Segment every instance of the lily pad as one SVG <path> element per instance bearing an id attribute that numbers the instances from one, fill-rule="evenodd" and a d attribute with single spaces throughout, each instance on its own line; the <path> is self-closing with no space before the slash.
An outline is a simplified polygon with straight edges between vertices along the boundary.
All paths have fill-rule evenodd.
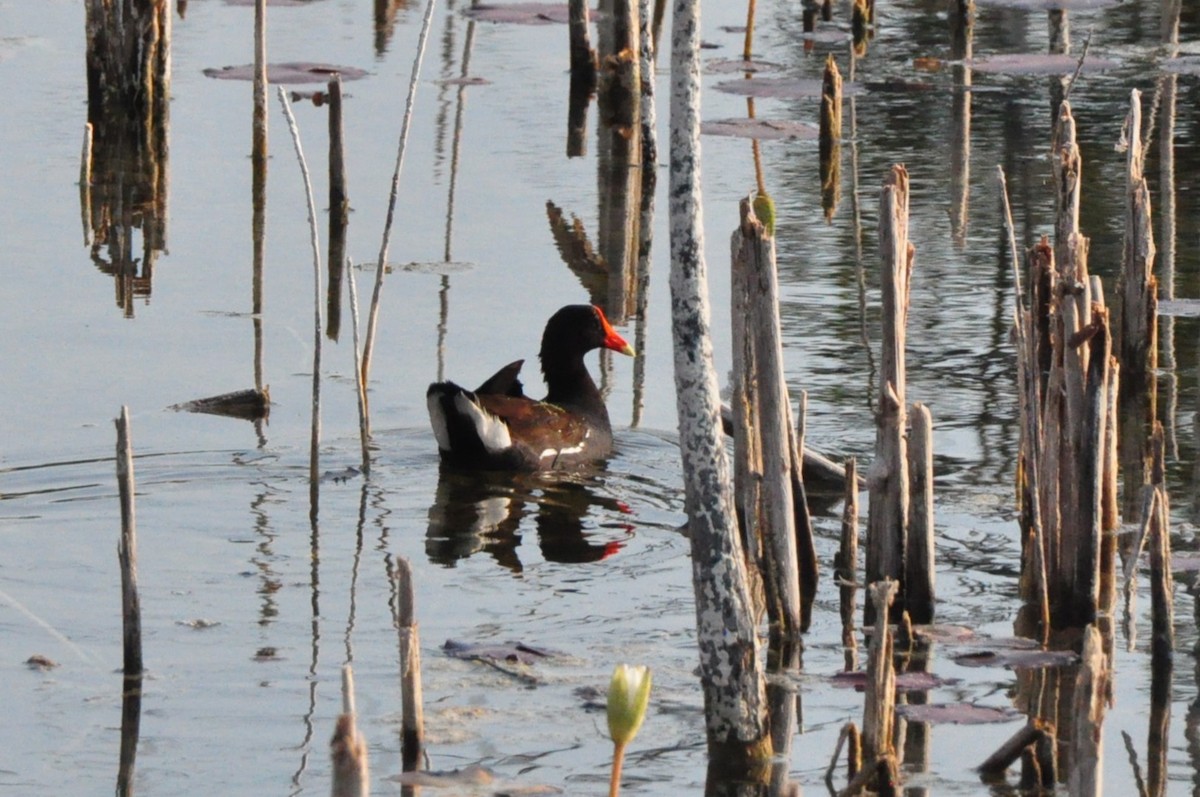
<path id="1" fill-rule="evenodd" d="M 789 99 L 814 98 L 822 96 L 823 80 L 812 78 L 782 77 L 767 78 L 754 77 L 746 79 L 720 82 L 715 87 L 718 91 L 743 96 L 750 96 L 758 98 Z M 846 86 L 843 84 L 843 95 L 847 94 Z"/>
<path id="2" fill-rule="evenodd" d="M 971 61 L 969 65 L 978 72 L 1014 75 L 1069 75 L 1074 73 L 1079 63 L 1079 57 L 1068 54 L 1029 53 L 996 54 L 995 55 Z M 1116 61 L 1088 55 L 1083 62 L 1083 72 L 1092 72 L 1108 70 L 1118 66 Z"/>
<path id="3" fill-rule="evenodd" d="M 971 667 L 998 666 L 1013 669 L 1035 669 L 1066 666 L 1078 662 L 1078 655 L 1071 651 L 1065 651 L 1034 649 L 994 649 L 964 654 L 953 658 L 956 664 Z"/>
<path id="4" fill-rule="evenodd" d="M 322 0 L 267 0 L 266 5 L 274 7 L 291 7 L 308 5 L 314 2 L 319 2 Z M 254 6 L 257 0 L 224 0 L 226 5 L 237 6 Z"/>
<path id="5" fill-rule="evenodd" d="M 448 640 L 443 645 L 442 649 L 449 656 L 460 659 L 494 661 L 531 665 L 555 656 L 554 652 L 548 650 L 535 648 L 518 642 L 477 644 Z"/>
<path id="6" fill-rule="evenodd" d="M 815 140 L 819 138 L 819 129 L 812 124 L 787 120 L 776 120 L 741 118 L 716 120 L 701 123 L 701 133 L 708 134 L 762 140 L 804 139 Z"/>
<path id="7" fill-rule="evenodd" d="M 312 62 L 286 62 L 267 65 L 267 78 L 270 83 L 281 84 L 325 83 L 335 74 L 340 74 L 343 81 L 361 79 L 369 74 L 364 70 L 354 67 Z M 253 64 L 236 66 L 228 66 L 220 68 L 208 68 L 202 71 L 208 77 L 218 79 L 253 81 L 255 69 Z"/>
<path id="8" fill-rule="evenodd" d="M 1039 11 L 1062 10 L 1093 10 L 1107 8 L 1118 5 L 1122 0 L 978 0 L 979 5 Z"/>
<path id="9" fill-rule="evenodd" d="M 1183 298 L 1175 299 L 1159 299 L 1157 310 L 1160 316 L 1181 317 L 1200 317 L 1200 299 Z M 1196 70 L 1200 75 L 1200 58 L 1196 62 Z"/>
<path id="10" fill-rule="evenodd" d="M 783 65 L 771 62 L 763 61 L 736 59 L 715 59 L 705 64 L 705 71 L 712 74 L 744 73 L 775 72 L 783 71 Z"/>
<path id="11" fill-rule="evenodd" d="M 476 20 L 497 23 L 536 25 L 555 24 L 567 24 L 569 20 L 569 9 L 566 3 L 547 3 L 528 2 L 524 3 L 500 4 L 478 4 L 464 11 L 464 15 Z M 593 11 L 593 18 L 597 12 Z"/>
<path id="12" fill-rule="evenodd" d="M 1011 708 L 983 706 L 965 703 L 952 704 L 904 704 L 896 706 L 896 713 L 910 721 L 934 724 L 987 724 L 1008 722 L 1023 718 L 1021 713 Z"/>
<path id="13" fill-rule="evenodd" d="M 943 678 L 933 673 L 921 672 L 905 672 L 896 674 L 895 683 L 896 691 L 901 692 L 925 691 L 959 683 L 959 679 Z M 864 691 L 867 685 L 867 674 L 861 671 L 835 673 L 830 679 L 833 686 L 843 688 L 853 688 L 858 691 Z"/>
<path id="14" fill-rule="evenodd" d="M 1192 572 L 1200 571 L 1200 553 L 1194 552 L 1181 553 L 1177 552 L 1172 555 L 1172 570 L 1177 573 Z"/>
<path id="15" fill-rule="evenodd" d="M 1184 56 L 1176 58 L 1169 59 L 1162 62 L 1162 67 L 1164 71 L 1179 74 L 1200 74 L 1200 56 Z"/>
<path id="16" fill-rule="evenodd" d="M 490 85 L 492 81 L 479 77 L 460 77 L 437 80 L 434 83 L 445 86 L 463 86 Z"/>

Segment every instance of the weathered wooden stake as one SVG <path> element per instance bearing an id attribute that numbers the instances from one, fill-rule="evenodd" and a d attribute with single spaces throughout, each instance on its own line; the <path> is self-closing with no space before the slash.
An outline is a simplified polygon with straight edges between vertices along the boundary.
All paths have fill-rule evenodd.
<path id="1" fill-rule="evenodd" d="M 755 384 L 754 402 L 749 405 L 750 423 L 747 430 L 754 439 L 750 446 L 759 453 L 761 471 L 748 477 L 761 483 L 761 509 L 751 504 L 745 504 L 745 513 L 761 512 L 759 530 L 766 562 L 765 582 L 773 635 L 786 642 L 797 642 L 801 631 L 800 582 L 797 560 L 796 532 L 792 490 L 792 460 L 789 442 L 790 406 L 783 370 L 774 246 L 774 241 L 755 215 L 749 197 L 740 202 L 740 223 L 731 240 L 735 269 L 746 273 L 745 285 L 748 291 L 746 315 L 735 319 L 735 324 L 745 324 L 745 331 L 740 337 L 750 348 L 749 360 L 754 370 L 735 379 L 740 384 Z"/>
<path id="2" fill-rule="evenodd" d="M 733 513 L 732 485 L 721 431 L 719 390 L 713 360 L 707 280 L 701 219 L 700 150 L 700 25 L 698 0 L 680 0 L 674 7 L 672 38 L 670 148 L 670 281 L 675 381 L 693 573 L 701 681 L 704 690 L 710 773 L 764 771 L 772 750 L 765 714 L 765 680 L 759 664 L 741 545 Z"/>
<path id="3" fill-rule="evenodd" d="M 116 454 L 116 465 L 121 517 L 121 535 L 118 547 L 118 555 L 121 572 L 124 664 L 123 671 L 126 677 L 140 676 L 143 672 L 140 603 L 137 582 L 137 548 L 135 502 L 135 481 L 128 406 L 122 406 L 120 417 L 115 421 L 117 433 Z"/>

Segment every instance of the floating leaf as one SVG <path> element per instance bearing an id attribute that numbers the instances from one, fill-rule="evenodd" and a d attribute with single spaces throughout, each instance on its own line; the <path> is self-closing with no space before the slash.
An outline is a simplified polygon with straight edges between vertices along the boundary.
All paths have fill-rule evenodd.
<path id="1" fill-rule="evenodd" d="M 921 672 L 905 672 L 896 674 L 895 687 L 898 692 L 925 691 L 959 683 L 959 679 L 943 678 L 933 673 Z M 864 691 L 867 685 L 867 674 L 861 671 L 835 673 L 830 679 L 833 686 L 841 688 L 853 688 L 857 691 Z"/>
<path id="2" fill-rule="evenodd" d="M 910 721 L 938 724 L 986 724 L 1007 722 L 1019 719 L 1024 715 L 1014 709 L 1009 708 L 982 706 L 964 703 L 954 704 L 902 704 L 896 706 L 896 713 Z"/>
<path id="3" fill-rule="evenodd" d="M 31 669 L 44 671 L 58 667 L 58 663 L 41 654 L 34 654 L 27 659 L 25 664 Z"/>
<path id="4" fill-rule="evenodd" d="M 169 409 L 180 411 L 227 416 L 249 420 L 257 420 L 269 416 L 270 400 L 269 387 L 263 390 L 247 389 L 172 405 Z"/>
<path id="5" fill-rule="evenodd" d="M 953 661 L 959 665 L 971 667 L 997 666 L 1013 669 L 1034 669 L 1067 666 L 1079 660 L 1075 652 L 1037 649 L 996 649 L 969 653 L 954 657 Z"/>
<path id="6" fill-rule="evenodd" d="M 977 635 L 973 629 L 963 626 L 944 624 L 934 624 L 932 625 L 919 625 L 914 628 L 914 633 L 918 639 L 924 641 L 950 643 L 961 643 L 975 639 Z"/>
<path id="7" fill-rule="evenodd" d="M 454 658 L 473 660 L 487 660 L 530 665 L 554 656 L 555 652 L 536 648 L 517 642 L 490 644 L 477 644 L 448 640 L 441 647 L 446 654 Z"/>
<path id="8" fill-rule="evenodd" d="M 1172 570 L 1177 573 L 1192 572 L 1200 571 L 1200 553 L 1194 552 L 1175 552 L 1172 557 Z"/>
<path id="9" fill-rule="evenodd" d="M 307 5 L 320 0 L 266 0 L 266 5 L 276 7 L 290 7 Z M 257 0 L 224 0 L 226 5 L 237 6 L 254 6 Z"/>
<path id="10" fill-rule="evenodd" d="M 1179 74 L 1200 74 L 1200 56 L 1185 56 L 1177 58 L 1169 59 L 1162 62 L 1162 67 L 1164 71 Z"/>
<path id="11" fill-rule="evenodd" d="M 823 84 L 821 79 L 808 78 L 786 77 L 764 78 L 755 77 L 746 79 L 718 83 L 715 87 L 718 91 L 743 96 L 751 96 L 760 98 L 795 99 L 821 96 Z M 844 96 L 848 93 L 844 83 L 843 90 Z"/>
<path id="12" fill-rule="evenodd" d="M 491 81 L 478 77 L 460 77 L 433 81 L 435 84 L 446 86 L 463 86 L 486 85 L 490 85 Z"/>
<path id="13" fill-rule="evenodd" d="M 740 118 L 734 119 L 715 120 L 702 123 L 701 132 L 707 134 L 765 140 L 800 139 L 815 140 L 819 137 L 819 129 L 814 125 L 797 121 Z"/>
<path id="14" fill-rule="evenodd" d="M 443 771 L 426 771 L 420 770 L 401 773 L 387 779 L 404 785 L 421 786 L 436 788 L 480 786 L 491 785 L 495 779 L 494 774 L 485 767 L 478 765 L 472 765 L 459 770 Z"/>
<path id="15" fill-rule="evenodd" d="M 999 7 L 1046 11 L 1057 10 L 1091 10 L 1107 8 L 1118 5 L 1123 0 L 978 0 L 979 5 Z"/>
<path id="16" fill-rule="evenodd" d="M 1072 75 L 1080 63 L 1078 57 L 1067 54 L 1025 53 L 995 55 L 969 62 L 972 69 L 979 72 L 1015 75 Z M 1083 72 L 1103 71 L 1119 66 L 1115 61 L 1088 55 L 1083 61 Z"/>
<path id="17" fill-rule="evenodd" d="M 713 74 L 742 73 L 775 72 L 783 71 L 784 66 L 773 62 L 736 59 L 715 59 L 705 64 L 705 72 Z"/>
<path id="18" fill-rule="evenodd" d="M 569 7 L 565 4 L 528 2 L 526 3 L 498 4 L 478 4 L 464 11 L 464 15 L 476 20 L 497 23 L 540 25 L 560 23 L 566 25 L 569 21 Z M 593 17 L 598 13 L 591 11 Z"/>
<path id="19" fill-rule="evenodd" d="M 1188 298 L 1178 298 L 1174 299 L 1160 299 L 1157 308 L 1159 316 L 1183 317 L 1200 317 L 1200 299 Z M 1198 74 L 1200 72 L 1200 59 L 1197 63 Z"/>
<path id="20" fill-rule="evenodd" d="M 335 74 L 340 74 L 342 81 L 361 79 L 368 74 L 365 70 L 353 67 L 311 62 L 287 62 L 267 65 L 267 78 L 270 83 L 279 84 L 296 84 L 320 82 L 327 82 Z M 255 69 L 253 64 L 236 66 L 228 66 L 220 68 L 207 68 L 202 71 L 207 77 L 219 79 L 253 81 Z"/>

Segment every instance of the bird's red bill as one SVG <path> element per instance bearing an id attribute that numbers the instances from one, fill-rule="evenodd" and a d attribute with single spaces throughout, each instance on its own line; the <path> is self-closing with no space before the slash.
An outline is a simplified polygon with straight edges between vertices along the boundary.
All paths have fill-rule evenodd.
<path id="1" fill-rule="evenodd" d="M 635 352 L 632 346 L 611 326 L 603 312 L 598 306 L 594 308 L 601 323 L 605 336 L 602 347 L 630 356 L 634 356 Z"/>

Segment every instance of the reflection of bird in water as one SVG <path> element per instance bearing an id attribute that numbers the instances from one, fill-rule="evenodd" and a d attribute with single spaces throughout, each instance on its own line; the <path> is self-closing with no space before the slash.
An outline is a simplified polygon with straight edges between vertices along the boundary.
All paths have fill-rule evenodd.
<path id="1" fill-rule="evenodd" d="M 588 352 L 601 347 L 633 356 L 633 348 L 613 329 L 599 308 L 587 304 L 563 307 L 550 318 L 544 331 L 539 358 L 549 392 L 541 402 L 525 397 L 518 376 L 523 361 L 511 362 L 471 392 L 449 381 L 432 384 L 426 393 L 430 419 L 443 461 L 457 467 L 481 470 L 519 470 L 530 471 L 570 469 L 608 457 L 612 449 L 612 430 L 602 396 L 582 360 Z"/>
<path id="2" fill-rule="evenodd" d="M 622 502 L 597 494 L 585 480 L 548 481 L 541 477 L 481 473 L 442 468 L 434 504 L 430 507 L 425 551 L 432 562 L 448 566 L 481 551 L 491 555 L 499 565 L 518 574 L 524 569 L 516 550 L 522 538 L 521 525 L 524 518 L 534 512 L 538 543 L 545 561 L 565 563 L 595 562 L 606 558 L 620 549 L 624 543 L 614 540 L 592 542 L 585 526 L 596 527 L 598 523 L 588 521 L 599 509 L 626 514 L 630 511 Z M 628 532 L 630 524 L 621 524 Z"/>

